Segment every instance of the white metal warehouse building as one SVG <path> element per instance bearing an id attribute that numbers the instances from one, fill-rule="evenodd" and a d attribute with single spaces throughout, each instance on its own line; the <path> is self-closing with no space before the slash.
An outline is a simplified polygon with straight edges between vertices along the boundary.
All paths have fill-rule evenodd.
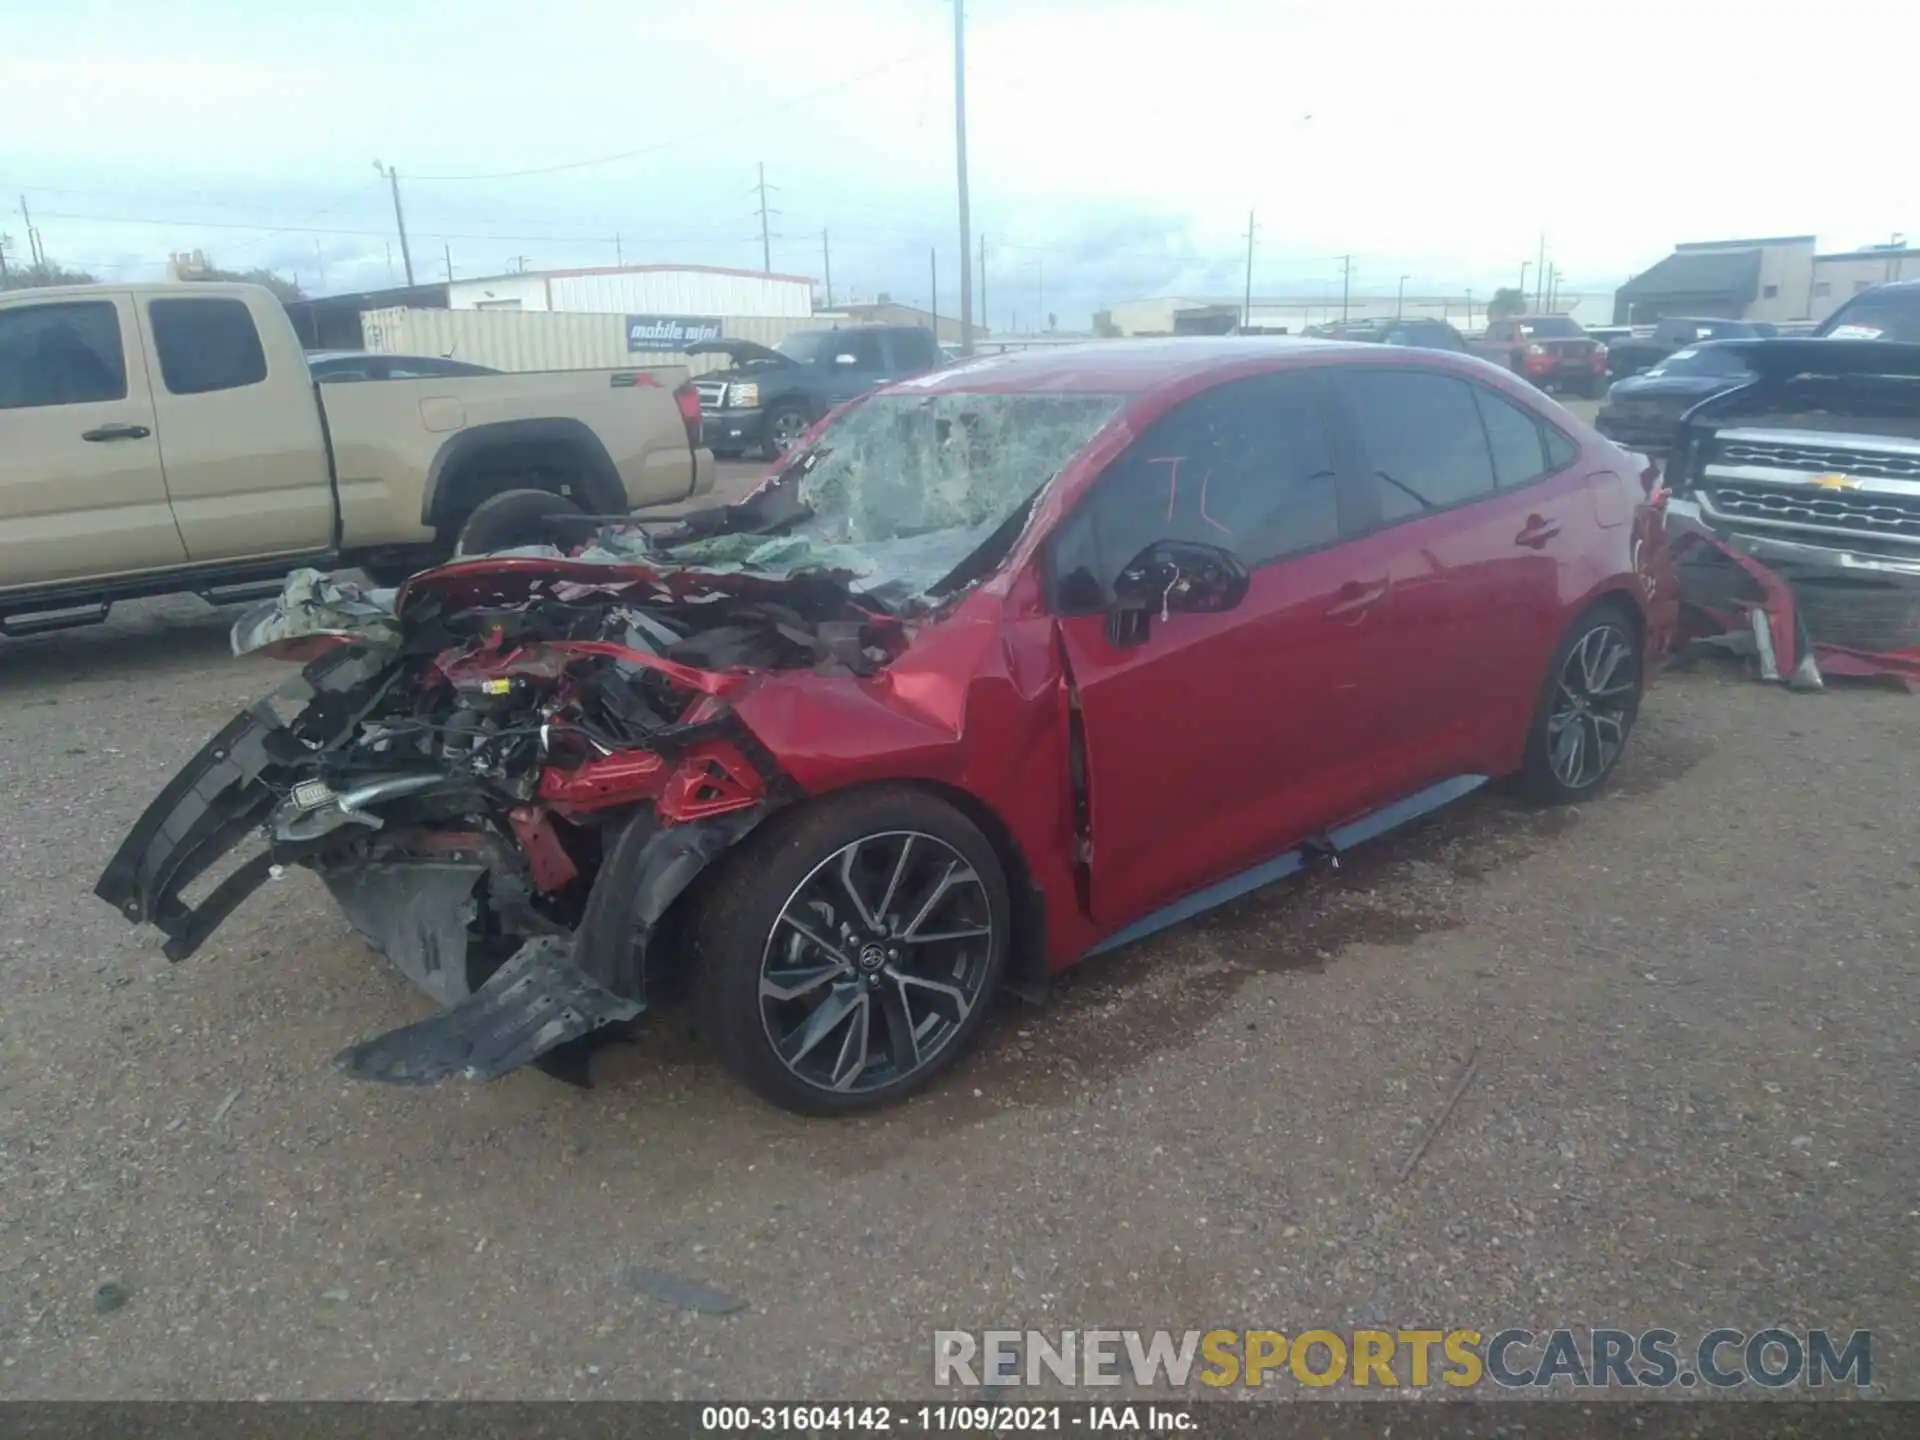
<path id="1" fill-rule="evenodd" d="M 702 265 L 645 264 L 609 267 L 528 272 L 454 281 L 448 286 L 448 305 L 451 310 L 471 310 L 689 316 L 809 318 L 814 312 L 812 278 Z"/>

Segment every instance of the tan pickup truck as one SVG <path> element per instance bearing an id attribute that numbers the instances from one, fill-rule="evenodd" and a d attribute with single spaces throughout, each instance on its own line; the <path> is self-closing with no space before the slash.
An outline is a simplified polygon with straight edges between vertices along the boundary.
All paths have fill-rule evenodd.
<path id="1" fill-rule="evenodd" d="M 320 387 L 314 383 L 289 318 L 269 291 L 244 284 L 177 283 L 56 288 L 0 293 L 0 633 L 16 635 L 103 619 L 114 600 L 183 590 L 220 603 L 272 592 L 294 566 L 358 566 L 387 581 L 449 553 L 464 520 L 485 498 L 509 489 L 549 489 L 592 514 L 623 514 L 710 491 L 715 460 L 701 444 L 698 398 L 682 366 L 445 377 Z"/>

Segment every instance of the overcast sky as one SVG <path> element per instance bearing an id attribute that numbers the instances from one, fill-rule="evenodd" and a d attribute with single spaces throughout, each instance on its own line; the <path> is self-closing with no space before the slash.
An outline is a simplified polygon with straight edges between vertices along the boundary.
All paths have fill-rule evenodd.
<path id="1" fill-rule="evenodd" d="M 1339 291 L 1339 255 L 1353 253 L 1357 293 L 1487 291 L 1546 245 L 1570 292 L 1602 293 L 1682 240 L 1813 232 L 1832 250 L 1920 232 L 1920 190 L 1898 179 L 1911 102 L 1880 59 L 1920 42 L 1920 9 L 1832 0 L 1810 11 L 1703 0 L 1593 5 L 1243 0 L 970 0 L 968 111 L 974 228 L 988 237 L 989 324 L 1050 310 L 1077 327 L 1101 304 L 1138 295 L 1240 292 L 1248 209 L 1256 211 L 1255 292 Z M 402 277 L 391 204 L 374 159 L 398 167 L 418 277 L 502 272 L 615 261 L 675 261 L 760 267 L 755 165 L 767 167 L 774 270 L 822 276 L 821 230 L 830 230 L 835 294 L 926 302 L 929 247 L 937 251 L 943 310 L 956 304 L 952 20 L 949 0 L 466 0 L 338 0 L 324 7 L 165 0 L 71 6 L 0 0 L 0 226 L 25 253 L 22 192 L 50 257 L 117 279 L 157 276 L 169 251 L 199 248 L 224 267 L 272 266 L 312 291 L 374 287 Z"/>

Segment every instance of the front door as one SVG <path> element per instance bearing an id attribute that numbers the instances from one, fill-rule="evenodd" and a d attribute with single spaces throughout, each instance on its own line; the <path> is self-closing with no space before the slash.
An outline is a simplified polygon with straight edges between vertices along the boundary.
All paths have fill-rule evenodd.
<path id="1" fill-rule="evenodd" d="M 98 297 L 0 307 L 0 589 L 95 580 L 180 565 L 188 558 L 168 502 L 152 405 L 129 295 L 103 294 Z"/>
<path id="2" fill-rule="evenodd" d="M 831 405 L 836 406 L 863 395 L 887 378 L 887 364 L 879 333 L 872 330 L 850 329 L 834 333 L 822 351 L 821 363 L 828 370 L 827 397 Z"/>
<path id="3" fill-rule="evenodd" d="M 1277 374 L 1230 382 L 1187 400 L 1154 423 L 1104 472 L 1051 538 L 1046 559 L 1062 642 L 1080 702 L 1087 757 L 1093 910 L 1102 925 L 1119 926 L 1258 863 L 1350 813 L 1369 758 L 1350 741 L 1354 718 L 1383 700 L 1378 690 L 1388 589 L 1385 574 L 1361 573 L 1341 542 L 1349 495 L 1328 420 L 1324 386 L 1315 375 Z M 1123 644 L 1108 635 L 1105 610 L 1116 577 L 1141 551 L 1162 539 L 1205 543 L 1231 550 L 1251 572 L 1250 594 L 1228 613 L 1151 615 L 1143 638 Z"/>

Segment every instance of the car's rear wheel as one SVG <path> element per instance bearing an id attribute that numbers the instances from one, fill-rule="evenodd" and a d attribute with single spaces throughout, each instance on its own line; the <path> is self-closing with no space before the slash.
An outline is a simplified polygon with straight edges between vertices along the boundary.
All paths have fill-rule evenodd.
<path id="1" fill-rule="evenodd" d="M 1521 790 L 1539 803 L 1571 804 L 1597 793 L 1614 770 L 1636 719 L 1643 685 L 1643 668 L 1638 628 L 1621 605 L 1609 601 L 1588 610 L 1575 621 L 1553 654 L 1533 717 L 1519 779 Z"/>
<path id="2" fill-rule="evenodd" d="M 495 495 L 478 505 L 460 528 L 452 550 L 453 558 L 465 558 L 519 546 L 546 544 L 566 548 L 584 539 L 583 511 L 568 498 L 543 490 L 514 488 Z"/>
<path id="3" fill-rule="evenodd" d="M 974 824 L 952 806 L 922 791 L 892 787 L 826 798 L 776 819 L 732 856 L 726 870 L 705 887 L 694 936 L 703 1026 L 725 1065 L 765 1099 L 794 1112 L 827 1115 L 872 1110 L 918 1090 L 961 1056 L 978 1033 L 1008 959 L 1011 907 L 1004 875 L 992 845 Z"/>

